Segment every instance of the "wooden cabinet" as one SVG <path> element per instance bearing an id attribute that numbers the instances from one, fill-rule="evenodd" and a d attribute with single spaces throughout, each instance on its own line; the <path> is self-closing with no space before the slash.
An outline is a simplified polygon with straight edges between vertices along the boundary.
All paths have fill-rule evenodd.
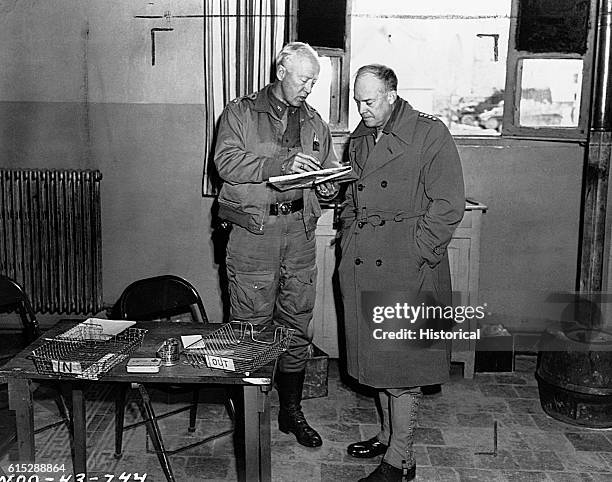
<path id="1" fill-rule="evenodd" d="M 314 343 L 332 358 L 339 358 L 337 322 L 332 281 L 335 265 L 335 249 L 334 242 L 336 233 L 333 227 L 333 209 L 324 209 L 316 231 L 317 261 L 318 270 L 317 287 L 317 296 L 313 317 Z M 457 229 L 448 249 L 453 291 L 453 305 L 474 306 L 478 305 L 480 236 L 481 218 L 487 206 L 468 200 L 464 217 Z M 452 342 L 452 361 L 464 363 L 464 376 L 469 379 L 474 375 L 475 340 L 462 340 Z M 476 328 L 476 320 L 471 320 L 471 323 L 465 322 L 457 325 L 457 329 L 472 330 Z"/>
<path id="2" fill-rule="evenodd" d="M 332 280 L 335 267 L 335 247 L 334 243 L 336 232 L 333 227 L 334 209 L 323 209 L 322 215 L 318 222 L 316 233 L 316 256 L 318 270 L 316 296 L 312 325 L 314 330 L 314 344 L 320 348 L 332 358 L 339 358 L 337 321 Z"/>
<path id="3" fill-rule="evenodd" d="M 463 220 L 457 228 L 451 242 L 448 247 L 448 252 L 453 292 L 453 306 L 470 306 L 474 307 L 478 306 L 479 280 L 479 265 L 481 218 L 486 209 L 484 205 L 468 200 Z M 464 363 L 464 378 L 472 378 L 474 373 L 475 346 L 476 340 L 453 340 L 451 361 Z M 477 320 L 473 319 L 456 324 L 455 330 L 474 331 L 477 327 Z"/>

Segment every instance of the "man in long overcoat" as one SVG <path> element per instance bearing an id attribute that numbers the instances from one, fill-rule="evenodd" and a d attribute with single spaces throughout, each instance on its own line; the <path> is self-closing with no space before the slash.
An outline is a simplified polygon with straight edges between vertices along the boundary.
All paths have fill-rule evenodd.
<path id="1" fill-rule="evenodd" d="M 359 179 L 348 188 L 341 216 L 341 258 L 338 266 L 344 310 L 347 368 L 349 374 L 363 384 L 377 388 L 382 409 L 381 431 L 373 439 L 349 445 L 348 453 L 355 457 L 372 457 L 385 453 L 382 463 L 365 481 L 401 480 L 403 468 L 408 480 L 414 479 L 416 468 L 411 445 L 422 386 L 443 383 L 449 378 L 450 341 L 429 339 L 422 333 L 450 328 L 440 324 L 440 316 L 423 316 L 427 307 L 451 307 L 450 269 L 446 249 L 457 226 L 463 217 L 465 198 L 462 169 L 456 146 L 446 126 L 438 118 L 417 111 L 397 95 L 397 77 L 389 67 L 375 64 L 360 67 L 355 78 L 354 98 L 362 120 L 350 137 L 348 148 L 350 162 Z M 407 303 L 422 310 L 418 316 L 406 307 Z"/>

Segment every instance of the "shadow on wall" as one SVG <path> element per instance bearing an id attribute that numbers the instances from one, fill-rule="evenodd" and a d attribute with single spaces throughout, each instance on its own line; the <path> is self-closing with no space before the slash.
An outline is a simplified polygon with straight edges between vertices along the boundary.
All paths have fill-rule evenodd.
<path id="1" fill-rule="evenodd" d="M 222 306 L 223 322 L 230 322 L 230 305 L 229 290 L 226 266 L 226 249 L 231 229 L 231 224 L 225 222 L 219 218 L 218 214 L 219 208 L 218 199 L 215 198 L 211 207 L 211 237 L 213 249 L 213 263 L 217 266 L 220 292 Z"/>

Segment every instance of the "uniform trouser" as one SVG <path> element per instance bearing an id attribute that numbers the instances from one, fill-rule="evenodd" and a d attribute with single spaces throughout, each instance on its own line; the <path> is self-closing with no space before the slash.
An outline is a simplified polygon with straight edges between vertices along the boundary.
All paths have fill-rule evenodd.
<path id="1" fill-rule="evenodd" d="M 286 215 L 270 216 L 264 227 L 264 233 L 260 235 L 254 234 L 236 224 L 230 233 L 226 259 L 230 296 L 232 320 L 243 321 L 259 324 L 274 320 L 275 324 L 296 330 L 287 351 L 280 357 L 278 367 L 281 372 L 290 373 L 300 372 L 305 369 L 311 337 L 308 328 L 311 321 L 315 298 L 316 282 L 316 271 L 315 258 L 316 248 L 314 236 L 307 237 L 301 212 Z"/>
<path id="2" fill-rule="evenodd" d="M 417 424 L 418 407 L 422 397 L 422 393 L 420 387 L 381 390 L 378 394 L 382 410 L 382 428 L 377 436 L 378 440 L 389 445 L 384 456 L 384 461 L 397 468 L 402 468 L 402 461 L 405 460 L 408 468 L 415 464 L 413 445 L 414 434 Z"/>

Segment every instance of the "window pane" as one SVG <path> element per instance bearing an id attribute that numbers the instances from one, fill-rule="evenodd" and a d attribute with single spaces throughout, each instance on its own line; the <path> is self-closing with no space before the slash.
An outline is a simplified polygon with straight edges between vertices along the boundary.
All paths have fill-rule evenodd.
<path id="1" fill-rule="evenodd" d="M 586 1 L 566 0 L 521 0 L 519 6 L 516 46 L 517 50 L 533 53 L 557 52 L 585 54 L 587 47 L 587 39 L 588 35 L 590 2 Z"/>
<path id="2" fill-rule="evenodd" d="M 511 0 L 429 0 L 425 2 L 398 0 L 354 0 L 351 18 L 351 69 L 353 74 L 360 66 L 371 63 L 383 63 L 394 69 L 398 77 L 398 94 L 419 110 L 438 116 L 455 135 L 499 135 L 503 94 L 505 83 Z M 360 119 L 352 101 L 349 107 L 349 128 L 354 129 Z"/>
<path id="3" fill-rule="evenodd" d="M 521 90 L 519 113 L 519 125 L 527 127 L 574 127 L 578 126 L 582 80 L 583 61 L 578 59 L 522 59 Z"/>
<path id="4" fill-rule="evenodd" d="M 324 56 L 320 56 L 319 59 L 321 69 L 319 75 L 317 82 L 307 100 L 310 105 L 314 107 L 321 116 L 325 122 L 329 122 L 330 112 L 330 99 L 331 93 L 332 71 L 331 58 Z"/>
<path id="5" fill-rule="evenodd" d="M 340 1 L 318 0 L 298 0 L 297 35 L 297 40 L 309 43 L 312 47 L 344 48 L 344 40 L 346 9 L 346 4 L 344 0 Z"/>

